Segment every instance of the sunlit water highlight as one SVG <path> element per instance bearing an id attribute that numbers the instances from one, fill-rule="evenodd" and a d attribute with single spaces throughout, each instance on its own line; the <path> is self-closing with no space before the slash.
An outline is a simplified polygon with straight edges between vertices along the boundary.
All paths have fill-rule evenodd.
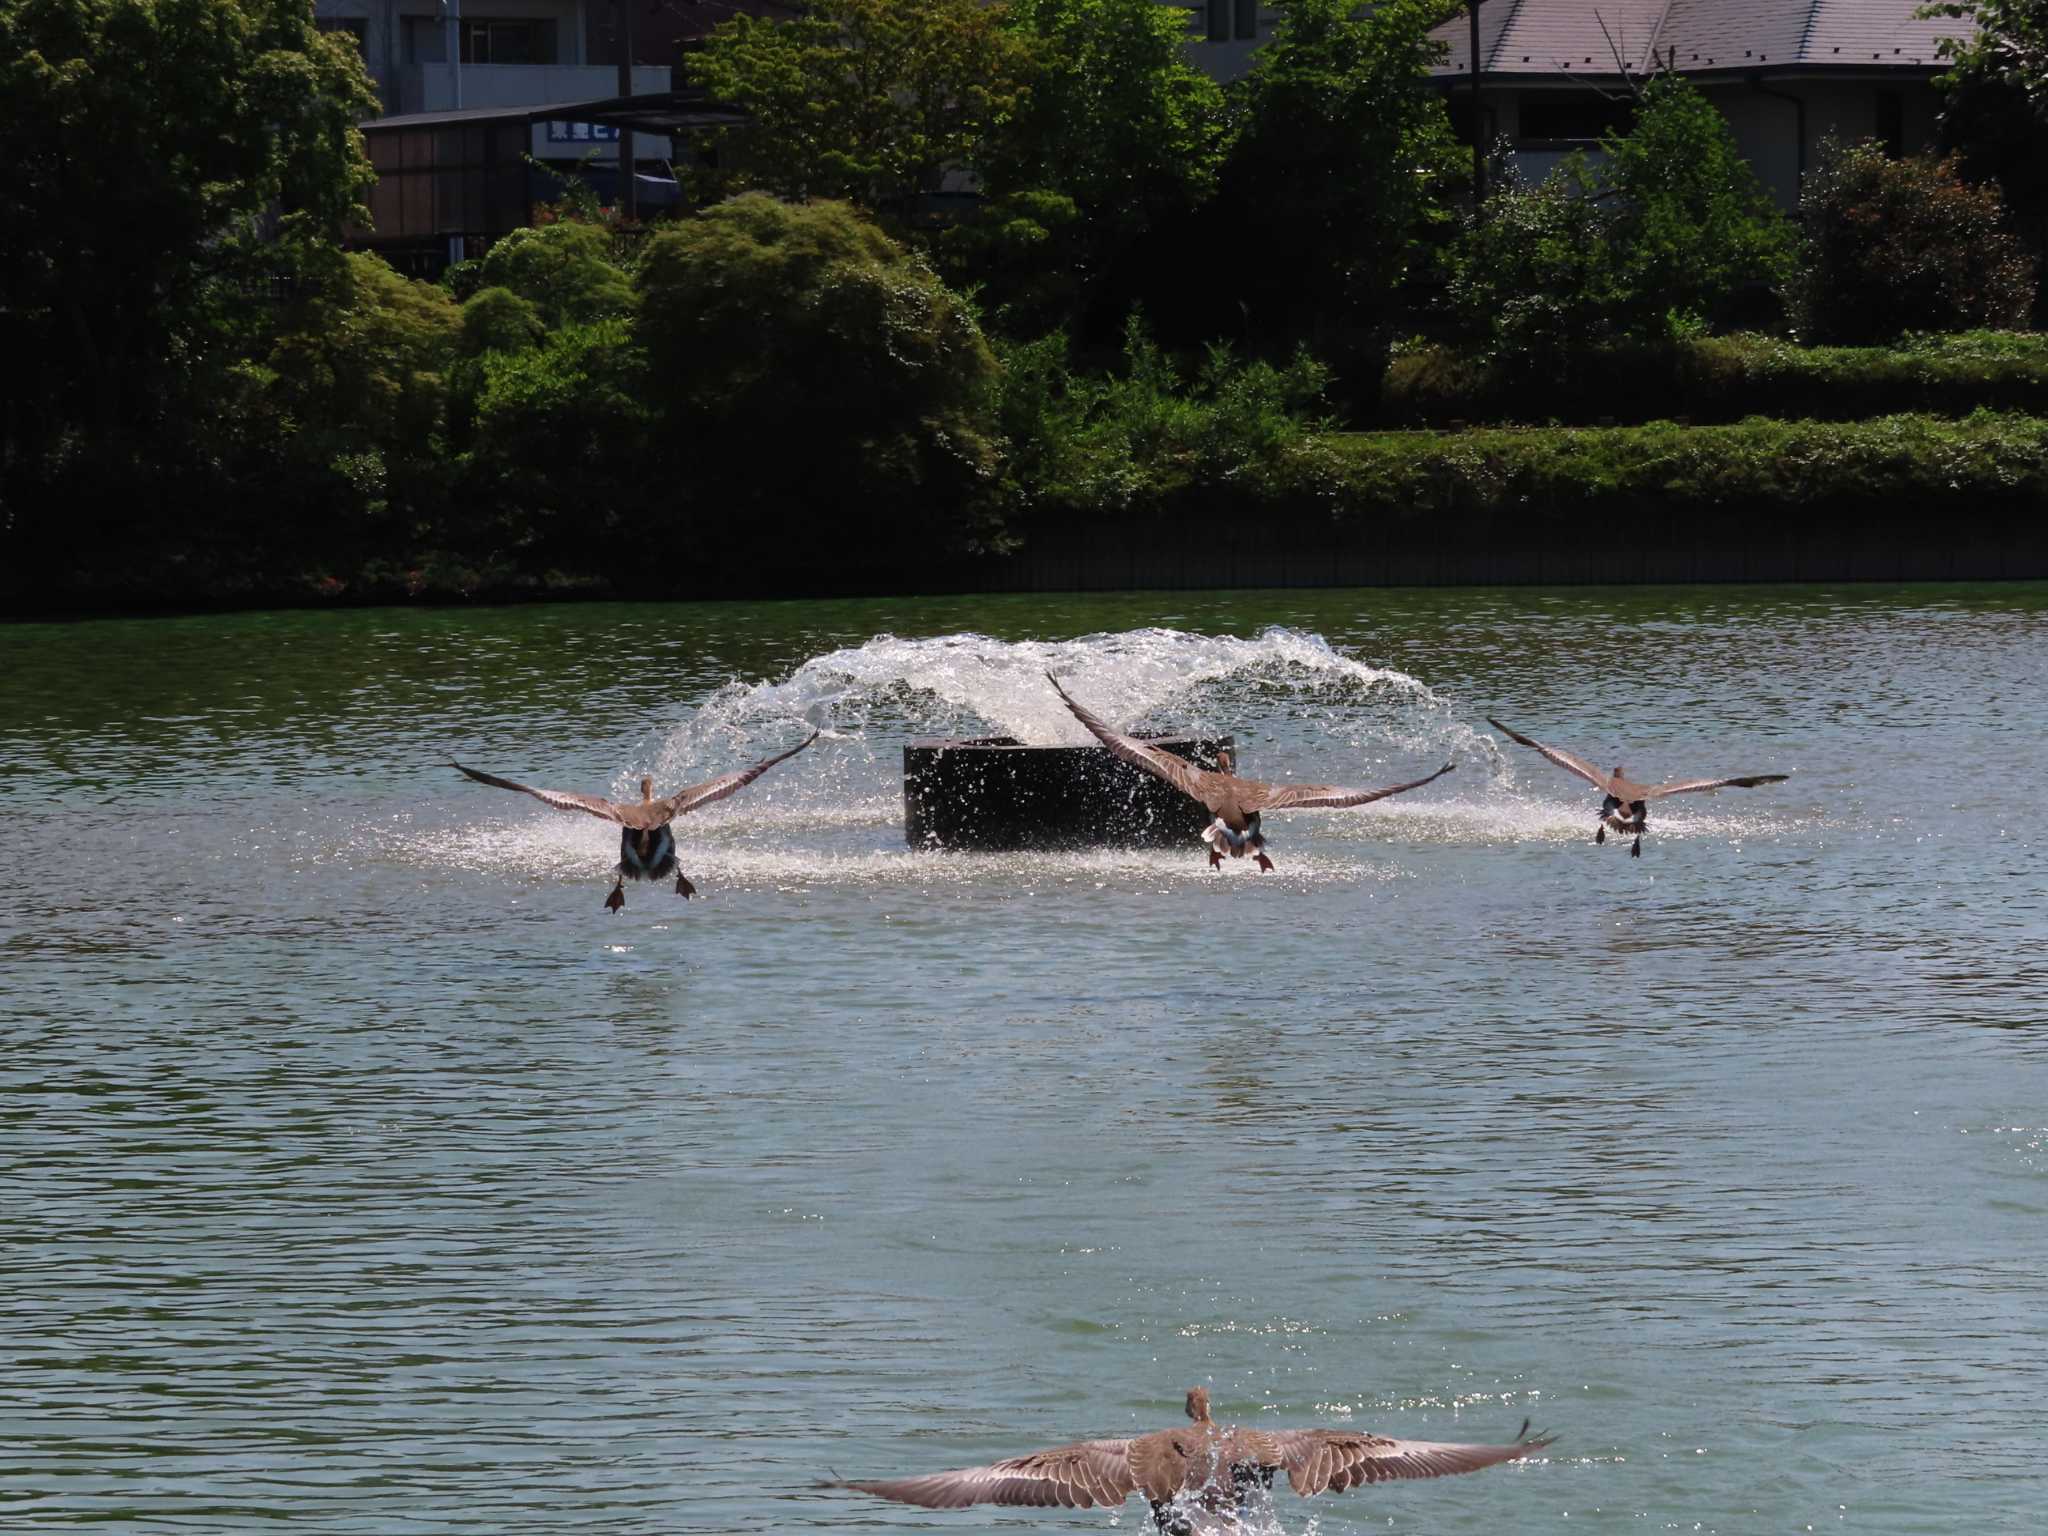
<path id="1" fill-rule="evenodd" d="M 2048 1367 L 2048 1133 L 2038 746 L 2048 724 L 2048 592 L 2003 588 L 1609 594 L 1344 593 L 256 616 L 0 630 L 0 1322 L 0 1527 L 497 1531 L 1143 1530 L 1141 1511 L 929 1514 L 810 1489 L 818 1476 L 913 1473 L 1172 1422 L 1187 1384 L 1210 1384 L 1221 1417 L 1493 1440 L 1531 1416 L 1563 1437 L 1543 1459 L 1454 1481 L 1275 1503 L 1276 1530 L 2035 1531 L 2047 1499 L 2037 1398 Z M 905 739 L 986 732 L 1076 742 L 1046 671 L 1122 725 L 1235 732 L 1254 775 L 1375 785 L 1459 762 L 1426 791 L 1358 810 L 1271 817 L 1274 876 L 1186 851 L 940 856 L 904 846 L 899 768 Z M 735 799 L 677 824 L 697 902 L 642 885 L 605 915 L 614 829 L 460 780 L 447 757 L 541 783 L 627 794 L 643 771 L 667 788 L 777 751 L 818 727 L 822 740 Z M 1790 770 L 1790 784 L 1658 807 L 1641 861 L 1592 844 L 1594 796 L 1484 726 L 1487 713 L 1643 774 Z"/>

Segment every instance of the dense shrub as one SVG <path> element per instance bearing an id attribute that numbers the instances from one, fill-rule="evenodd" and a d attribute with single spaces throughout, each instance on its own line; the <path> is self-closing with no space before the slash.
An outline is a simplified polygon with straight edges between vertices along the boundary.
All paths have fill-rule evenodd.
<path id="1" fill-rule="evenodd" d="M 1229 485 L 1257 488 L 1322 422 L 1317 414 L 1329 374 L 1304 351 L 1286 368 L 1239 360 L 1222 344 L 1212 345 L 1189 377 L 1149 339 L 1134 316 L 1126 330 L 1122 370 L 1097 377 L 1077 372 L 1069 365 L 1066 336 L 1058 333 L 1006 352 L 1002 422 L 1012 450 L 1011 473 L 1021 499 L 1040 507 L 1104 513 L 1157 504 L 1172 496 Z"/>
<path id="2" fill-rule="evenodd" d="M 1793 233 L 1742 156 L 1720 111 L 1682 77 L 1665 73 L 1643 86 L 1631 128 L 1603 139 L 1597 190 L 1613 200 L 1611 288 L 1626 332 L 1641 337 L 1655 337 L 1711 317 L 1743 289 L 1780 284 L 1792 271 Z"/>
<path id="3" fill-rule="evenodd" d="M 1211 336 L 1239 331 L 1233 310 L 1243 305 L 1244 326 L 1291 345 L 1302 340 L 1341 369 L 1367 378 L 1379 372 L 1385 327 L 1396 286 L 1427 257 L 1432 229 L 1451 222 L 1445 194 L 1466 163 L 1453 138 L 1441 93 L 1427 88 L 1428 72 L 1443 50 L 1430 31 L 1459 8 L 1446 0 L 1390 0 L 1365 8 L 1346 0 L 1291 0 L 1274 32 L 1229 96 L 1232 134 L 1212 215 L 1202 228 L 1201 267 Z M 1216 274 L 1230 284 L 1218 294 Z M 1192 265 L 1185 249 L 1173 258 Z"/>
<path id="4" fill-rule="evenodd" d="M 1851 145 L 1828 143 L 1800 201 L 1801 265 L 1787 292 L 1794 320 L 1801 334 L 1812 340 L 1854 343 L 1885 341 L 1907 330 L 1949 331 L 2020 326 L 2031 309 L 2035 291 L 2035 267 L 2023 244 L 2003 227 L 2001 198 L 1994 187 L 1969 185 L 1961 176 L 1956 158 L 1914 157 L 1893 160 L 1874 142 Z"/>
<path id="5" fill-rule="evenodd" d="M 1452 302 L 1470 340 L 1485 350 L 1498 373 L 1575 388 L 1595 355 L 1621 337 L 1654 345 L 1694 334 L 1746 290 L 1765 290 L 1791 271 L 1791 232 L 1740 155 L 1720 112 L 1681 77 L 1661 75 L 1643 87 L 1631 128 L 1603 139 L 1601 160 L 1575 155 L 1536 185 L 1512 174 L 1503 177 L 1462 236 L 1451 289 Z"/>
<path id="6" fill-rule="evenodd" d="M 1576 386 L 1586 359 L 1615 333 L 1616 310 L 1611 293 L 1610 217 L 1593 195 L 1585 157 L 1574 154 L 1551 176 L 1535 184 L 1511 172 L 1494 183 L 1481 216 L 1470 223 L 1461 241 L 1448 293 L 1466 334 L 1484 355 L 1489 373 L 1551 385 Z M 1420 364 L 1397 358 L 1390 366 L 1390 380 L 1414 376 Z"/>
<path id="7" fill-rule="evenodd" d="M 733 536 L 774 542 L 786 557 L 791 537 L 813 541 L 821 555 L 884 558 L 899 545 L 972 544 L 992 537 L 999 454 L 994 429 L 996 362 L 970 311 L 924 264 L 846 203 L 795 205 L 749 193 L 651 239 L 639 275 L 639 328 L 651 362 L 650 389 L 662 412 L 670 448 L 698 488 L 731 514 Z"/>
<path id="8" fill-rule="evenodd" d="M 634 295 L 628 275 L 612 260 L 612 235 L 601 226 L 563 219 L 543 226 L 514 230 L 492 244 L 478 271 L 480 289 L 503 288 L 530 303 L 549 328 L 568 323 L 581 323 L 629 313 Z"/>
<path id="9" fill-rule="evenodd" d="M 1439 518 L 1456 520 L 1569 518 L 1582 528 L 1607 517 L 1622 527 L 1646 514 L 1748 514 L 1761 526 L 1783 527 L 1787 515 L 1856 513 L 1885 521 L 1947 505 L 1978 517 L 1995 508 L 2023 512 L 2048 494 L 2048 420 L 1980 411 L 1960 421 L 1906 415 L 1857 424 L 1751 420 L 1728 426 L 1682 428 L 1667 422 L 1627 428 L 1482 431 L 1451 436 L 1386 433 L 1330 438 L 1289 461 L 1295 492 L 1331 508 L 1341 520 Z"/>
<path id="10" fill-rule="evenodd" d="M 1404 348 L 1387 369 L 1379 419 L 1393 425 L 1497 421 L 1590 423 L 1606 419 L 1637 423 L 1667 416 L 1728 423 L 1753 415 L 1847 421 L 1908 412 L 1959 415 L 1981 408 L 2048 413 L 2048 335 L 1975 331 L 1960 335 L 1910 335 L 1891 347 L 1810 347 L 1755 333 L 1696 338 L 1665 345 L 1614 343 L 1586 352 L 1581 370 L 1567 383 L 1530 378 L 1511 369 L 1503 359 L 1447 346 L 1420 345 Z"/>
<path id="11" fill-rule="evenodd" d="M 538 344 L 548 331 L 538 306 L 504 286 L 479 289 L 462 305 L 459 350 L 467 358 L 491 351 L 519 351 Z"/>
<path id="12" fill-rule="evenodd" d="M 282 456 L 300 493 L 317 505 L 368 514 L 382 513 L 388 496 L 424 493 L 446 466 L 447 370 L 454 356 L 461 323 L 459 311 L 444 288 L 401 276 L 375 255 L 354 254 L 341 258 L 329 278 L 293 310 L 262 363 L 245 371 L 258 393 L 251 405 L 266 417 L 268 439 Z"/>

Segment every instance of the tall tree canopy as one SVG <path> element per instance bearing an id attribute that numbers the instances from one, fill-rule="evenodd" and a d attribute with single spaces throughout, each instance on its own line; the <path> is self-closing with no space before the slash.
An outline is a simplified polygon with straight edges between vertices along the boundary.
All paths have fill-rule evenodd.
<path id="1" fill-rule="evenodd" d="M 1385 0 L 1366 11 L 1350 0 L 1288 0 L 1275 33 L 1231 96 L 1235 137 L 1223 173 L 1225 218 L 1246 244 L 1233 254 L 1241 270 L 1225 280 L 1245 284 L 1251 308 L 1319 341 L 1326 356 L 1355 351 L 1407 270 L 1430 224 L 1451 218 L 1440 192 L 1463 166 L 1440 93 L 1426 88 L 1428 68 L 1442 50 L 1429 31 L 1461 8 L 1451 0 Z"/>
<path id="2" fill-rule="evenodd" d="M 1010 0 L 1007 22 L 1026 47 L 1028 87 L 1011 113 L 992 127 L 974 162 L 987 198 L 980 217 L 961 231 L 955 246 L 968 252 L 969 275 L 987 286 L 987 300 L 1011 327 L 1039 331 L 1080 306 L 1120 251 L 1158 221 L 1194 210 L 1213 193 L 1222 155 L 1223 91 L 1188 60 L 1186 12 L 1155 0 Z"/>
<path id="3" fill-rule="evenodd" d="M 749 109 L 755 124 L 740 137 L 734 181 L 789 197 L 825 197 L 855 201 L 876 212 L 907 216 L 919 195 L 938 191 L 946 170 L 969 162 L 991 125 L 1013 108 L 1024 85 L 1025 45 L 1007 25 L 1004 6 L 977 0 L 814 0 L 800 17 L 780 22 L 739 15 L 720 25 L 691 65 L 692 81 Z"/>
<path id="4" fill-rule="evenodd" d="M 238 326 L 234 300 L 214 290 L 261 244 L 270 266 L 318 252 L 347 218 L 355 217 L 371 175 L 354 124 L 376 101 L 353 41 L 317 31 L 306 0 L 0 0 L 0 204 L 9 328 L 27 372 L 15 375 L 30 416 L 85 421 L 102 442 L 144 436 L 189 389 L 189 376 Z"/>

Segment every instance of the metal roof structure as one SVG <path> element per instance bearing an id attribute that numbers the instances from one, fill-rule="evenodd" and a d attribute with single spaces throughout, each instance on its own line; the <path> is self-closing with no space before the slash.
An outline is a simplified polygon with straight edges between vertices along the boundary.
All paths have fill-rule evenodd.
<path id="1" fill-rule="evenodd" d="M 671 91 L 591 100 L 510 106 L 481 107 L 390 116 L 362 121 L 358 126 L 366 135 L 381 132 L 513 122 L 571 121 L 626 128 L 642 133 L 672 135 L 695 129 L 737 126 L 750 120 L 744 109 L 695 91 Z"/>
<path id="2" fill-rule="evenodd" d="M 1969 23 L 1917 17 L 1920 0 L 1485 0 L 1481 7 L 1481 62 L 1486 75 L 1531 76 L 1641 74 L 1667 64 L 1685 74 L 1910 70 L 1924 74 L 1945 67 L 1937 51 L 1940 38 L 1957 35 Z M 1469 74 L 1472 62 L 1468 19 L 1461 15 L 1435 33 L 1449 45 L 1449 56 L 1431 72 L 1440 77 Z"/>

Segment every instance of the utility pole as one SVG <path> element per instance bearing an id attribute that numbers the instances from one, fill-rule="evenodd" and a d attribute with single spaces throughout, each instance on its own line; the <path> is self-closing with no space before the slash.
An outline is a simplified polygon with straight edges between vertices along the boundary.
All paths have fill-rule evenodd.
<path id="1" fill-rule="evenodd" d="M 1469 0 L 1468 8 L 1470 25 L 1474 202 L 1475 214 L 1482 212 L 1486 194 L 1486 147 L 1484 142 L 1482 84 L 1483 64 L 1480 17 L 1482 0 Z"/>
<path id="2" fill-rule="evenodd" d="M 452 109 L 458 111 L 462 109 L 461 54 L 461 23 L 460 0 L 444 0 L 447 22 L 447 52 L 451 75 Z M 451 265 L 464 261 L 466 254 L 466 238 L 459 232 L 448 239 L 448 258 Z"/>
<path id="3" fill-rule="evenodd" d="M 619 186 L 618 207 L 623 220 L 637 223 L 637 183 L 634 172 L 635 148 L 633 128 L 628 124 L 620 127 L 617 143 Z M 635 0 L 617 0 L 619 20 L 619 45 L 620 49 L 618 86 L 620 97 L 630 98 L 634 93 L 632 77 L 634 48 L 633 15 Z"/>

